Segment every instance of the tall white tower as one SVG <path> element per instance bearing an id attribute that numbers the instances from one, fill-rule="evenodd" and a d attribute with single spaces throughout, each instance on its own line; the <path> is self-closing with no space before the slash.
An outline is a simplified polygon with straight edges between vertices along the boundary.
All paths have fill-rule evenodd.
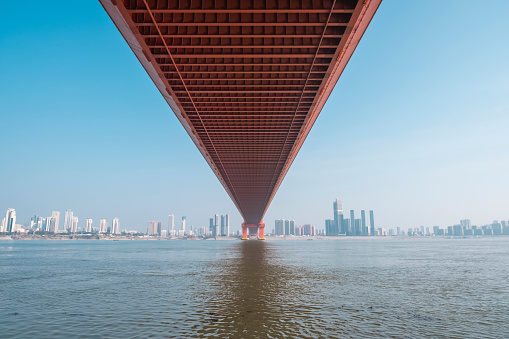
<path id="1" fill-rule="evenodd" d="M 225 230 L 226 236 L 230 236 L 230 221 L 229 214 L 226 214 L 225 217 L 225 224 L 226 222 L 225 228 L 226 228 Z"/>
<path id="2" fill-rule="evenodd" d="M 169 217 L 168 231 L 170 231 L 170 232 L 175 230 L 174 215 L 172 214 L 170 214 Z"/>
<path id="3" fill-rule="evenodd" d="M 50 223 L 50 231 L 56 233 L 58 233 L 59 229 L 59 224 L 60 212 L 58 211 L 53 211 L 51 216 L 52 220 Z"/>
<path id="4" fill-rule="evenodd" d="M 182 230 L 185 234 L 186 228 L 186 216 L 183 216 L 182 219 Z"/>
<path id="5" fill-rule="evenodd" d="M 106 233 L 107 231 L 107 223 L 106 219 L 100 219 L 99 233 Z"/>
<path id="6" fill-rule="evenodd" d="M 78 218 L 77 216 L 73 216 L 72 221 L 71 227 L 70 229 L 70 233 L 76 233 L 78 230 Z"/>
<path id="7" fill-rule="evenodd" d="M 5 218 L 3 224 L 4 224 L 2 232 L 11 232 L 16 231 L 16 214 L 15 209 L 10 208 L 8 209 L 7 209 Z"/>
<path id="8" fill-rule="evenodd" d="M 111 233 L 114 234 L 120 234 L 119 218 L 114 218 L 112 222 L 112 228 Z"/>
<path id="9" fill-rule="evenodd" d="M 73 211 L 68 209 L 65 213 L 64 227 L 64 231 L 68 231 L 71 229 L 73 221 Z"/>
<path id="10" fill-rule="evenodd" d="M 93 220 L 89 218 L 87 218 L 86 221 L 85 232 L 90 233 L 92 232 L 92 224 Z"/>

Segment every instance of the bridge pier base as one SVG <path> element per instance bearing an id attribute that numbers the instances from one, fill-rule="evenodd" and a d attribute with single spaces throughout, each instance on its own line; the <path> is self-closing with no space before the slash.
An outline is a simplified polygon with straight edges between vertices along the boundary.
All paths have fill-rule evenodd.
<path id="1" fill-rule="evenodd" d="M 248 240 L 250 235 L 257 235 L 259 240 L 265 240 L 264 233 L 265 224 L 263 222 L 258 224 L 247 224 L 245 221 L 242 225 L 243 234 L 242 236 L 242 240 Z"/>

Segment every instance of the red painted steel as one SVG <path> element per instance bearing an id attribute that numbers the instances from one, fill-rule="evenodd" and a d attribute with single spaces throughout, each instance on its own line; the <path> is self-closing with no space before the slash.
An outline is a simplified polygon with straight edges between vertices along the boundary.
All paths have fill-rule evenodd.
<path id="1" fill-rule="evenodd" d="M 263 216 L 316 119 L 382 0 L 99 0 L 218 178 L 244 218 L 243 232 L 260 230 L 259 237 L 263 238 Z"/>

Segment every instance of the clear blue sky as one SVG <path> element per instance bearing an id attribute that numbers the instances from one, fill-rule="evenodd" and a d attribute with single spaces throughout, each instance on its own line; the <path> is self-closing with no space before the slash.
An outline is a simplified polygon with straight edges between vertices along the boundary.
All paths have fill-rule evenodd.
<path id="1" fill-rule="evenodd" d="M 509 19 L 509 0 L 490 0 L 480 6 L 478 1 L 431 1 L 385 0 L 377 13 L 282 185 L 265 218 L 270 230 L 276 218 L 296 219 L 297 224 L 311 223 L 323 229 L 324 219 L 332 217 L 332 200 L 342 198 L 345 209 L 374 209 L 378 227 L 448 226 L 469 217 L 474 225 L 509 219 Z M 167 222 L 167 214 L 187 215 L 189 225 L 208 226 L 208 218 L 215 213 L 231 213 L 232 229 L 238 229 L 242 220 L 226 193 L 111 21 L 97 1 L 55 1 L 4 2 L 0 34 L 0 214 L 10 207 L 16 208 L 19 222 L 24 223 L 35 213 L 46 217 L 53 210 L 73 209 L 83 227 L 84 218 L 92 217 L 98 227 L 98 219 L 119 216 L 122 227 L 144 230 L 149 219 Z"/>

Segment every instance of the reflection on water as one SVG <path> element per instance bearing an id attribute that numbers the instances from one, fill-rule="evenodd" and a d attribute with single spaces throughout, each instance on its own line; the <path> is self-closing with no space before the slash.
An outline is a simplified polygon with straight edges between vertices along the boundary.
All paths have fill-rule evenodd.
<path id="1" fill-rule="evenodd" d="M 353 337 L 370 338 L 376 336 L 403 338 L 431 337 L 446 338 L 505 338 L 509 330 L 509 238 L 493 239 L 407 239 L 319 241 L 142 241 L 120 242 L 90 241 L 0 241 L 0 337 L 19 338 L 35 337 L 62 338 L 81 336 L 103 338 L 173 337 L 186 338 L 212 337 L 231 338 L 280 338 Z"/>

